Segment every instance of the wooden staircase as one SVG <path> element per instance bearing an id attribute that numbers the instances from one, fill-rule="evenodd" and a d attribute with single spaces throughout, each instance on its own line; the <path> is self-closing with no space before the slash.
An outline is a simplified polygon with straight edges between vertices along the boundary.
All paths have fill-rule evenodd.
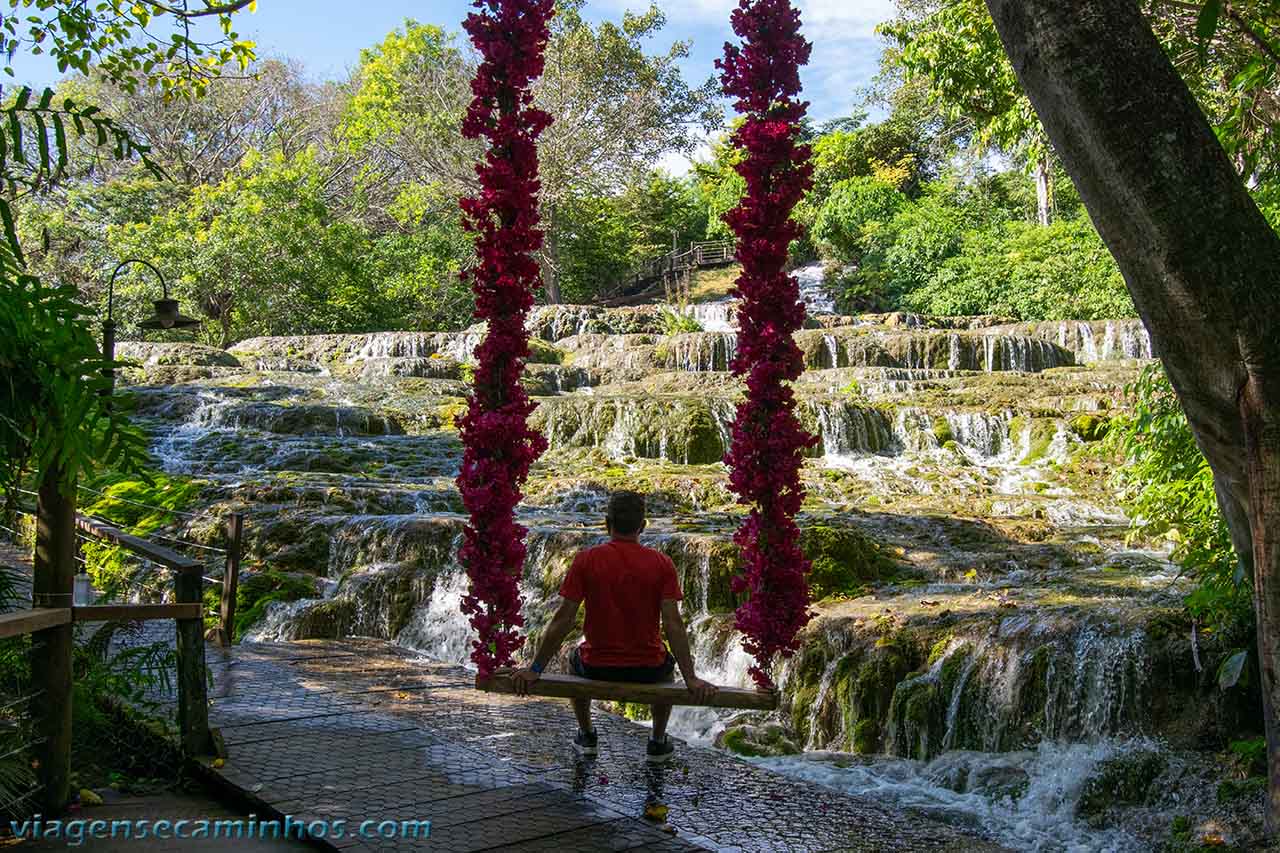
<path id="1" fill-rule="evenodd" d="M 687 282 L 693 271 L 700 268 L 723 266 L 734 262 L 736 255 L 735 241 L 730 240 L 692 242 L 686 249 L 678 249 L 663 255 L 641 262 L 628 273 L 598 301 L 605 306 L 616 306 L 642 302 L 652 297 L 660 286 L 668 290 Z"/>

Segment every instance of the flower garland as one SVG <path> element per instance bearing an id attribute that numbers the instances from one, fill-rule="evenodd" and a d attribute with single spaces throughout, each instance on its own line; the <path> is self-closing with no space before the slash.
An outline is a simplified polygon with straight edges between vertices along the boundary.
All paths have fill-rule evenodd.
<path id="1" fill-rule="evenodd" d="M 734 590 L 750 594 L 736 612 L 736 625 L 756 662 L 749 670 L 757 685 L 772 685 L 767 668 L 775 654 L 791 655 L 798 647 L 797 634 L 810 618 L 806 576 L 811 565 L 799 547 L 800 531 L 794 520 L 805 495 L 799 476 L 805 450 L 817 442 L 798 422 L 790 383 L 803 373 L 803 356 L 792 337 L 806 318 L 795 278 L 783 272 L 790 243 L 800 232 L 789 214 L 811 185 L 810 148 L 796 143 L 807 103 L 795 99 L 800 90 L 799 67 L 808 62 L 811 46 L 799 33 L 800 17 L 788 0 L 741 0 L 730 21 L 743 46 L 726 45 L 724 58 L 716 62 L 725 94 L 735 98 L 735 109 L 746 117 L 731 139 L 746 156 L 736 169 L 746 181 L 745 197 L 723 217 L 737 237 L 737 255 L 744 271 L 737 281 L 739 337 L 732 372 L 746 378 L 748 397 L 738 408 L 727 462 L 731 470 L 730 486 L 751 512 L 735 536 L 743 557 L 743 573 L 734 577 Z"/>
<path id="2" fill-rule="evenodd" d="M 515 522 L 515 513 L 531 463 L 546 449 L 546 440 L 526 423 L 534 405 L 519 382 L 529 352 L 525 321 L 540 277 L 532 254 L 542 246 L 537 199 L 539 188 L 536 139 L 552 120 L 547 113 L 532 107 L 531 83 L 542 74 L 554 0 L 477 0 L 463 25 L 482 58 L 472 85 L 473 96 L 461 128 L 465 138 L 485 138 L 491 143 L 483 161 L 475 167 L 481 183 L 478 195 L 460 200 L 465 228 L 476 235 L 477 266 L 470 274 L 476 299 L 475 316 L 487 322 L 487 334 L 477 349 L 473 393 L 460 426 L 465 453 L 457 483 L 470 518 L 459 555 L 472 583 L 460 606 L 478 635 L 471 657 L 483 678 L 510 662 L 522 644 L 519 584 L 526 554 L 525 528 Z"/>

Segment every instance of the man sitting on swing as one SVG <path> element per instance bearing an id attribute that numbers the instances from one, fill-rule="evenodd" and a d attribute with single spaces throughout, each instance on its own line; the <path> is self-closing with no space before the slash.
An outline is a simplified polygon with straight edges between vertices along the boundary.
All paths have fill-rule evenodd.
<path id="1" fill-rule="evenodd" d="M 605 520 L 611 541 L 578 553 L 560 589 L 561 605 L 547 626 L 532 664 L 511 677 L 516 694 L 525 695 L 574 627 L 579 606 L 585 601 L 584 642 L 570 653 L 569 662 L 573 674 L 586 679 L 643 683 L 673 682 L 677 662 L 688 689 L 699 702 L 709 701 L 718 687 L 696 676 L 689 641 L 677 603 L 683 598 L 672 559 L 661 552 L 639 544 L 638 537 L 646 527 L 645 500 L 642 494 L 625 491 L 611 495 Z M 647 747 L 648 761 L 666 761 L 675 749 L 665 734 L 672 704 L 652 704 L 653 731 Z M 598 736 L 591 723 L 590 698 L 572 699 L 579 727 L 574 746 L 583 755 L 595 755 Z M 660 635 L 660 620 L 671 651 L 664 647 Z"/>

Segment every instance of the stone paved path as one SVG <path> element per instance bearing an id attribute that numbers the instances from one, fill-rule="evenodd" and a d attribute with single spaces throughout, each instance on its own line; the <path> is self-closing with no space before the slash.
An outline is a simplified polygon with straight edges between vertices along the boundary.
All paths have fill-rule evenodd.
<path id="1" fill-rule="evenodd" d="M 571 750 L 572 716 L 564 702 L 491 695 L 474 690 L 472 676 L 460 668 L 423 662 L 398 647 L 379 641 L 347 640 L 241 645 L 229 651 L 210 645 L 207 657 L 215 677 L 211 723 L 223 733 L 230 756 L 222 767 L 208 771 L 267 810 L 306 820 L 432 820 L 430 839 L 340 839 L 330 845 L 344 851 L 423 849 L 435 851 L 688 851 L 840 851 L 993 850 L 990 845 L 923 817 L 897 811 L 778 775 L 715 750 L 680 745 L 676 758 L 660 769 L 648 766 L 643 759 L 647 729 L 621 718 L 600 714 L 601 754 L 596 760 L 578 759 Z M 647 798 L 667 804 L 673 836 L 641 818 Z"/>

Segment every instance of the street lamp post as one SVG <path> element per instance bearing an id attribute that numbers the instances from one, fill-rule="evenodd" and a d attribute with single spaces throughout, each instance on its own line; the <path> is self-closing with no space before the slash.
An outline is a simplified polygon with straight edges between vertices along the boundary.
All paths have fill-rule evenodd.
<path id="1" fill-rule="evenodd" d="M 108 385 L 105 392 L 108 396 L 114 392 L 115 371 L 111 364 L 115 360 L 116 326 L 113 314 L 114 283 L 120 272 L 127 266 L 134 263 L 141 264 L 153 272 L 160 282 L 162 289 L 162 298 L 154 301 L 155 315 L 139 324 L 143 329 L 191 328 L 200 325 L 201 321 L 181 314 L 178 301 L 169 297 L 166 280 L 161 272 L 149 262 L 139 258 L 129 258 L 120 262 L 112 273 L 108 285 L 107 315 L 102 325 L 102 349 L 104 361 L 108 362 L 107 373 Z"/>

